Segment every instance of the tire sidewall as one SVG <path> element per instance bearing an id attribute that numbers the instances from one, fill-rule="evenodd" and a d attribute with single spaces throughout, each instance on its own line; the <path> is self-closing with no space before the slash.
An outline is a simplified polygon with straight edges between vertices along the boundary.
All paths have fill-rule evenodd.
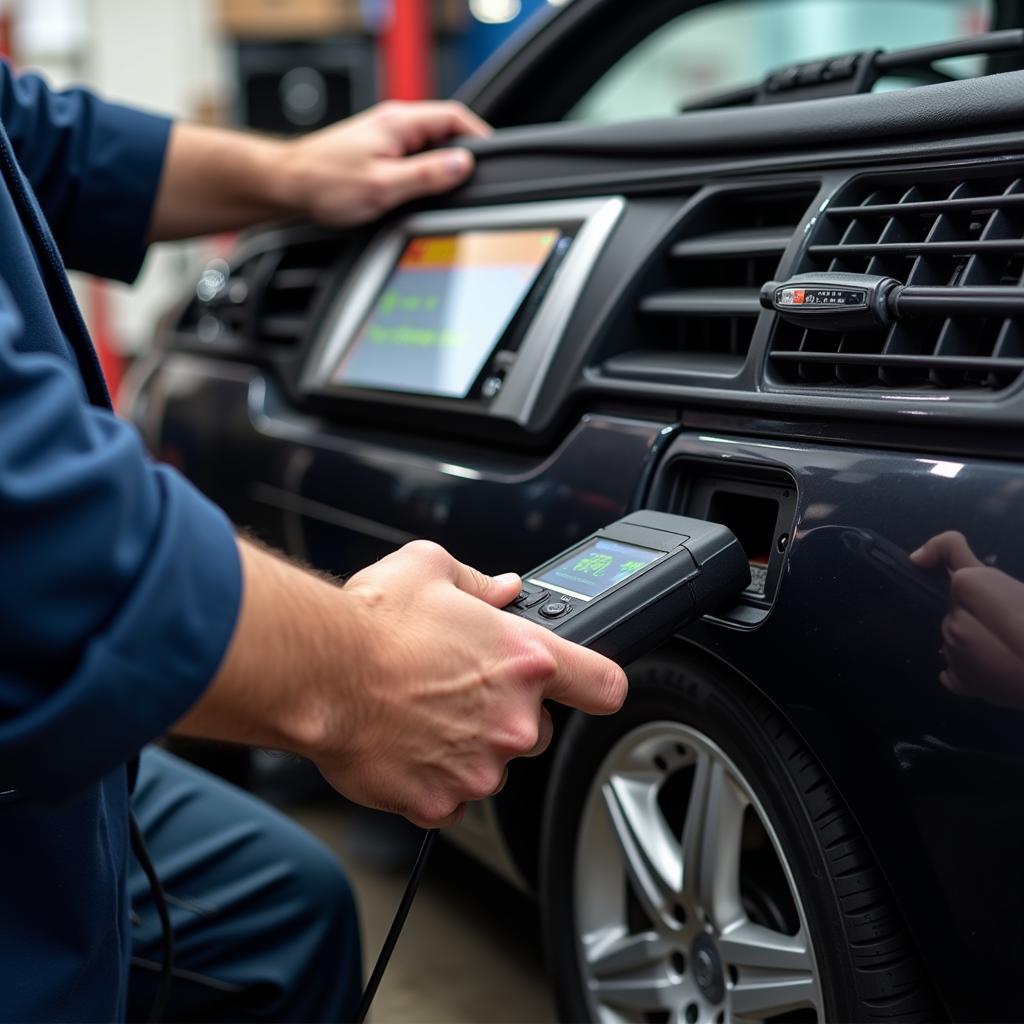
<path id="1" fill-rule="evenodd" d="M 592 1020 L 583 986 L 580 945 L 576 927 L 575 876 L 579 829 L 595 778 L 609 751 L 628 733 L 656 721 L 683 723 L 705 734 L 732 760 L 756 794 L 786 856 L 810 932 L 828 1021 L 859 1018 L 854 971 L 848 956 L 842 918 L 823 852 L 784 750 L 766 730 L 746 698 L 746 686 L 695 655 L 672 656 L 664 653 L 645 659 L 629 669 L 630 693 L 620 713 L 603 719 L 576 713 L 569 721 L 555 759 L 544 812 L 541 853 L 541 902 L 547 964 L 555 987 L 560 1021 Z"/>

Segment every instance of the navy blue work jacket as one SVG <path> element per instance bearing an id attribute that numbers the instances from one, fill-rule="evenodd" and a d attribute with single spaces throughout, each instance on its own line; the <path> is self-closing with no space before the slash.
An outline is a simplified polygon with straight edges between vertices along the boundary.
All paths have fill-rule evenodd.
<path id="1" fill-rule="evenodd" d="M 235 623 L 240 600 L 241 573 L 230 524 L 175 471 L 150 462 L 134 429 L 114 418 L 91 344 L 68 285 L 64 266 L 129 281 L 139 269 L 169 132 L 167 120 L 102 102 L 86 91 L 50 92 L 36 76 L 18 76 L 0 61 L 0 1020 L 110 1021 L 124 1016 L 130 938 L 126 897 L 128 764 L 146 743 L 163 733 L 197 700 L 219 665 Z"/>

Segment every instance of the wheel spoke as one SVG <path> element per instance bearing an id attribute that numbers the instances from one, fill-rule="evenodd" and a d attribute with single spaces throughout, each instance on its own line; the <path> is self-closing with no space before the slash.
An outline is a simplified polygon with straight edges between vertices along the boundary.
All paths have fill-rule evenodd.
<path id="1" fill-rule="evenodd" d="M 729 995 L 732 1017 L 737 1018 L 751 1018 L 758 1019 L 805 1007 L 812 1007 L 818 1010 L 816 1002 L 817 993 L 814 977 L 810 972 L 794 972 L 784 975 L 768 972 L 767 976 L 740 980 L 739 984 L 732 988 Z"/>
<path id="2" fill-rule="evenodd" d="M 683 842 L 686 870 L 693 886 L 687 885 L 688 893 L 698 898 L 713 925 L 721 931 L 743 917 L 739 880 L 740 856 L 745 799 L 729 777 L 724 765 L 702 754 L 697 763 L 684 829 Z"/>
<path id="3" fill-rule="evenodd" d="M 792 937 L 756 924 L 748 920 L 730 928 L 719 937 L 719 949 L 725 961 L 741 968 L 758 968 L 783 971 L 809 971 L 813 969 L 813 960 L 802 932 Z"/>
<path id="4" fill-rule="evenodd" d="M 589 979 L 589 987 L 594 998 L 605 1004 L 629 1011 L 644 1012 L 671 1010 L 679 1003 L 680 996 L 678 983 L 669 978 L 663 968 L 652 969 L 644 975 L 636 973 L 625 976 L 607 979 Z"/>
<path id="5" fill-rule="evenodd" d="M 681 840 L 683 863 L 683 887 L 686 894 L 694 899 L 699 898 L 699 866 L 704 824 L 707 815 L 712 762 L 706 752 L 701 752 L 697 755 Z"/>
<path id="6" fill-rule="evenodd" d="M 649 779 L 638 779 L 616 775 L 603 785 L 604 800 L 632 887 L 652 923 L 657 924 L 668 916 L 673 902 L 680 891 L 682 879 L 682 860 L 680 843 L 671 833 L 658 805 L 657 784 Z"/>
<path id="7" fill-rule="evenodd" d="M 719 939 L 719 949 L 725 962 L 738 968 L 738 981 L 730 990 L 730 1004 L 733 1016 L 759 1018 L 806 1006 L 817 1007 L 818 997 L 814 974 L 814 962 L 803 933 L 791 936 L 757 925 L 748 920 L 727 930 Z"/>
<path id="8" fill-rule="evenodd" d="M 671 946 L 651 930 L 638 934 L 611 934 L 605 940 L 593 943 L 586 951 L 587 964 L 592 975 L 599 979 L 641 971 L 664 961 L 671 951 Z"/>

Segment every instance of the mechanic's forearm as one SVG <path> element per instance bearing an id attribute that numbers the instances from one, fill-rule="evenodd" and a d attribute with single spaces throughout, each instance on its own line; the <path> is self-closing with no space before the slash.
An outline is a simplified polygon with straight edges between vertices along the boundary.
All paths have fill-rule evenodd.
<path id="1" fill-rule="evenodd" d="M 159 241 L 248 227 L 267 220 L 303 216 L 330 227 L 343 228 L 366 223 L 411 200 L 448 191 L 465 181 L 474 166 L 473 156 L 465 147 L 439 146 L 457 136 L 485 137 L 491 129 L 461 104 L 449 102 L 381 104 L 345 120 L 293 140 L 282 141 L 234 131 L 180 123 L 172 128 L 148 240 Z"/>
<path id="2" fill-rule="evenodd" d="M 244 228 L 259 222 L 293 215 L 299 212 L 299 205 L 291 190 L 287 165 L 289 149 L 286 142 L 243 132 L 177 122 L 171 131 L 163 172 L 149 233 L 149 242 L 169 240 Z"/>
<path id="3" fill-rule="evenodd" d="M 345 702 L 345 678 L 358 659 L 359 630 L 354 619 L 358 613 L 340 587 L 319 578 L 246 541 L 239 540 L 244 586 L 238 623 L 222 665 L 203 697 L 173 729 L 176 734 L 286 750 L 306 756 L 321 747 L 328 730 L 337 743 L 337 719 L 346 720 L 356 709 L 346 708 L 347 714 L 338 715 L 338 705 Z"/>

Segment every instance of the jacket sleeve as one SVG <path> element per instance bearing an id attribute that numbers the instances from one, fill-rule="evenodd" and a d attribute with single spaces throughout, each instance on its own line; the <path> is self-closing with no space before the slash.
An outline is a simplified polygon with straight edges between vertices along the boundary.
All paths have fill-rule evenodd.
<path id="1" fill-rule="evenodd" d="M 68 267 L 126 281 L 135 279 L 145 253 L 145 243 L 163 165 L 170 124 L 168 119 L 100 100 L 88 90 L 51 91 L 40 77 L 32 74 L 17 75 L 0 59 L 0 116 L 20 165 L 31 184 Z"/>
<path id="2" fill-rule="evenodd" d="M 8 291 L 0 280 L 0 660 L 0 791 L 15 788 L 21 795 L 57 799 L 71 795 L 123 764 L 168 728 L 199 698 L 218 668 L 233 631 L 241 598 L 241 569 L 233 531 L 223 514 L 172 469 L 150 462 L 134 429 L 104 410 L 86 404 L 69 365 L 49 354 L 17 352 L 13 344 L 22 323 Z"/>

